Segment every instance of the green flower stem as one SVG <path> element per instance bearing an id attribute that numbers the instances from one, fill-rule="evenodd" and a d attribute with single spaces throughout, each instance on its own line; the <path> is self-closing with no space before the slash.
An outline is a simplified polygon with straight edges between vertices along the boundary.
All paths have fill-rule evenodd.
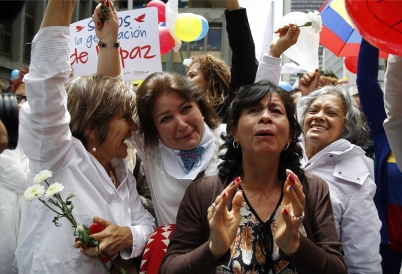
<path id="1" fill-rule="evenodd" d="M 74 228 L 77 227 L 77 223 L 75 219 L 72 214 L 72 213 L 66 205 L 64 201 L 62 199 L 59 193 L 58 193 L 53 196 L 60 202 L 62 208 L 61 209 L 65 215 L 65 216 L 70 222 Z"/>
<path id="2" fill-rule="evenodd" d="M 111 261 L 114 266 L 118 268 L 119 272 L 119 273 L 126 274 L 127 272 L 118 264 L 113 260 L 111 259 L 107 253 L 103 252 L 102 251 L 102 255 L 106 257 Z M 102 259 L 101 261 L 103 262 Z"/>
<path id="3" fill-rule="evenodd" d="M 62 216 L 64 215 L 60 213 L 55 210 L 48 205 L 47 204 L 45 201 L 39 198 L 38 197 L 39 201 L 40 201 L 46 206 L 50 209 L 57 214 L 61 216 Z"/>
<path id="4" fill-rule="evenodd" d="M 110 272 L 106 265 L 99 256 L 95 257 L 100 261 L 105 270 L 106 273 L 110 274 Z"/>

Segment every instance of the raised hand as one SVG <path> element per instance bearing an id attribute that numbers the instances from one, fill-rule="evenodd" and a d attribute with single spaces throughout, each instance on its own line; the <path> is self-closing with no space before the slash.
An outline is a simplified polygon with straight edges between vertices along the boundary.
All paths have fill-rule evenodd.
<path id="1" fill-rule="evenodd" d="M 116 42 L 118 36 L 119 18 L 114 5 L 111 0 L 98 0 L 99 3 L 95 9 L 92 18 L 96 27 L 95 30 L 97 38 L 101 41 L 107 44 L 112 44 Z"/>
<path id="2" fill-rule="evenodd" d="M 317 68 L 314 72 L 308 72 L 302 76 L 299 80 L 299 88 L 303 96 L 305 96 L 309 94 L 311 92 L 317 89 L 319 85 L 320 77 L 318 70 Z"/>
<path id="3" fill-rule="evenodd" d="M 214 257 L 218 260 L 224 256 L 229 249 L 235 238 L 240 220 L 240 209 L 243 199 L 242 191 L 237 191 L 237 189 L 240 184 L 240 178 L 238 177 L 228 185 L 224 191 L 218 196 L 213 204 L 208 209 L 208 218 L 210 229 L 210 242 L 209 247 Z M 232 202 L 232 209 L 230 212 L 226 206 L 230 198 L 230 197 L 236 192 Z"/>
<path id="4" fill-rule="evenodd" d="M 280 57 L 282 53 L 292 46 L 296 43 L 300 34 L 300 29 L 297 25 L 293 24 L 288 24 L 274 32 L 278 34 L 279 34 L 279 38 L 273 42 L 271 43 L 270 48 L 269 55 L 275 57 Z"/>
<path id="5" fill-rule="evenodd" d="M 297 252 L 300 242 L 300 233 L 298 232 L 304 217 L 305 196 L 303 192 L 303 188 L 297 176 L 291 171 L 287 169 L 287 179 L 283 187 L 284 197 L 280 207 L 280 211 L 278 214 L 277 225 L 277 229 L 274 236 L 275 241 L 277 245 L 286 255 L 290 256 Z"/>

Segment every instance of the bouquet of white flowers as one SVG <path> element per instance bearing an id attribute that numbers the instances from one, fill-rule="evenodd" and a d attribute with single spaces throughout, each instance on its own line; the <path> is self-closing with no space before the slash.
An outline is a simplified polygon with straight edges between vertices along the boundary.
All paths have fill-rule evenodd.
<path id="1" fill-rule="evenodd" d="M 44 170 L 34 176 L 33 185 L 25 190 L 24 196 L 27 201 L 33 201 L 37 199 L 41 202 L 56 214 L 52 222 L 58 227 L 62 225 L 58 222 L 60 218 L 66 218 L 71 224 L 73 229 L 73 233 L 77 240 L 83 243 L 88 247 L 99 247 L 99 242 L 94 239 L 91 235 L 91 231 L 87 226 L 82 224 L 78 225 L 72 213 L 74 206 L 71 200 L 74 196 L 72 192 L 64 201 L 59 193 L 65 188 L 61 183 L 55 182 L 50 185 L 47 180 L 52 177 L 52 172 L 48 170 Z M 112 264 L 118 269 L 120 273 L 126 273 L 126 271 L 110 258 L 107 254 L 103 252 L 104 260 L 99 256 L 96 257 L 103 265 L 107 273 L 110 273 L 105 263 L 109 260 L 111 260 Z M 46 191 L 44 186 L 42 185 L 43 181 L 49 187 Z M 57 209 L 51 207 L 48 203 L 54 205 Z M 99 231 L 99 224 L 96 229 Z M 45 198 L 40 198 L 44 195 Z"/>

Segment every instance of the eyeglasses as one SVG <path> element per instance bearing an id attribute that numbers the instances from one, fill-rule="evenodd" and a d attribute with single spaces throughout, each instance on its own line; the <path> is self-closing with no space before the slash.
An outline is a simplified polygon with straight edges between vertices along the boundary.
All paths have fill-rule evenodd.
<path id="1" fill-rule="evenodd" d="M 20 94 L 16 94 L 15 96 L 18 104 L 20 104 L 22 100 L 23 100 L 27 101 L 27 97 Z"/>

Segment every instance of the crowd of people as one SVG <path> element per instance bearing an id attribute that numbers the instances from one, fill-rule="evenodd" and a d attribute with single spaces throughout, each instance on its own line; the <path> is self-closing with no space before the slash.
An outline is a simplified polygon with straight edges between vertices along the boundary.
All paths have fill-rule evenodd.
<path id="1" fill-rule="evenodd" d="M 360 48 L 357 81 L 360 104 L 342 86 L 321 77 L 318 70 L 306 73 L 300 80 L 297 96 L 280 87 L 281 55 L 297 42 L 301 28 L 290 23 L 276 31 L 281 34 L 259 63 L 255 58 L 255 48 L 246 12 L 236 0 L 225 0 L 226 28 L 232 53 L 231 67 L 218 58 L 209 55 L 193 56 L 186 76 L 168 71 L 150 74 L 135 90 L 125 84 L 120 63 L 118 42 L 119 20 L 113 1 L 100 0 L 92 16 L 97 37 L 105 46 L 99 48 L 97 73 L 72 79 L 69 58 L 69 28 L 76 0 L 49 0 L 40 29 L 32 43 L 32 54 L 29 68 L 23 68 L 10 86 L 18 101 L 19 121 L 19 140 L 15 150 L 7 149 L 7 131 L 0 122 L 0 176 L 1 230 L 5 236 L 0 239 L 0 273 L 123 273 L 189 273 L 399 273 L 402 261 L 402 172 L 402 150 L 399 139 L 402 122 L 398 109 L 401 57 L 390 54 L 386 75 L 384 95 L 378 83 L 378 50 L 363 39 Z M 75 235 L 67 218 L 55 220 L 56 204 L 33 201 L 26 204 L 24 191 L 37 183 L 37 175 L 44 170 L 52 171 L 51 181 L 63 183 L 61 198 L 74 192 L 72 213 L 78 224 L 95 224 L 102 229 L 90 232 L 90 238 L 98 244 L 92 246 Z M 363 150 L 372 141 L 375 161 Z M 48 197 L 38 192 L 37 196 L 45 201 Z"/>

